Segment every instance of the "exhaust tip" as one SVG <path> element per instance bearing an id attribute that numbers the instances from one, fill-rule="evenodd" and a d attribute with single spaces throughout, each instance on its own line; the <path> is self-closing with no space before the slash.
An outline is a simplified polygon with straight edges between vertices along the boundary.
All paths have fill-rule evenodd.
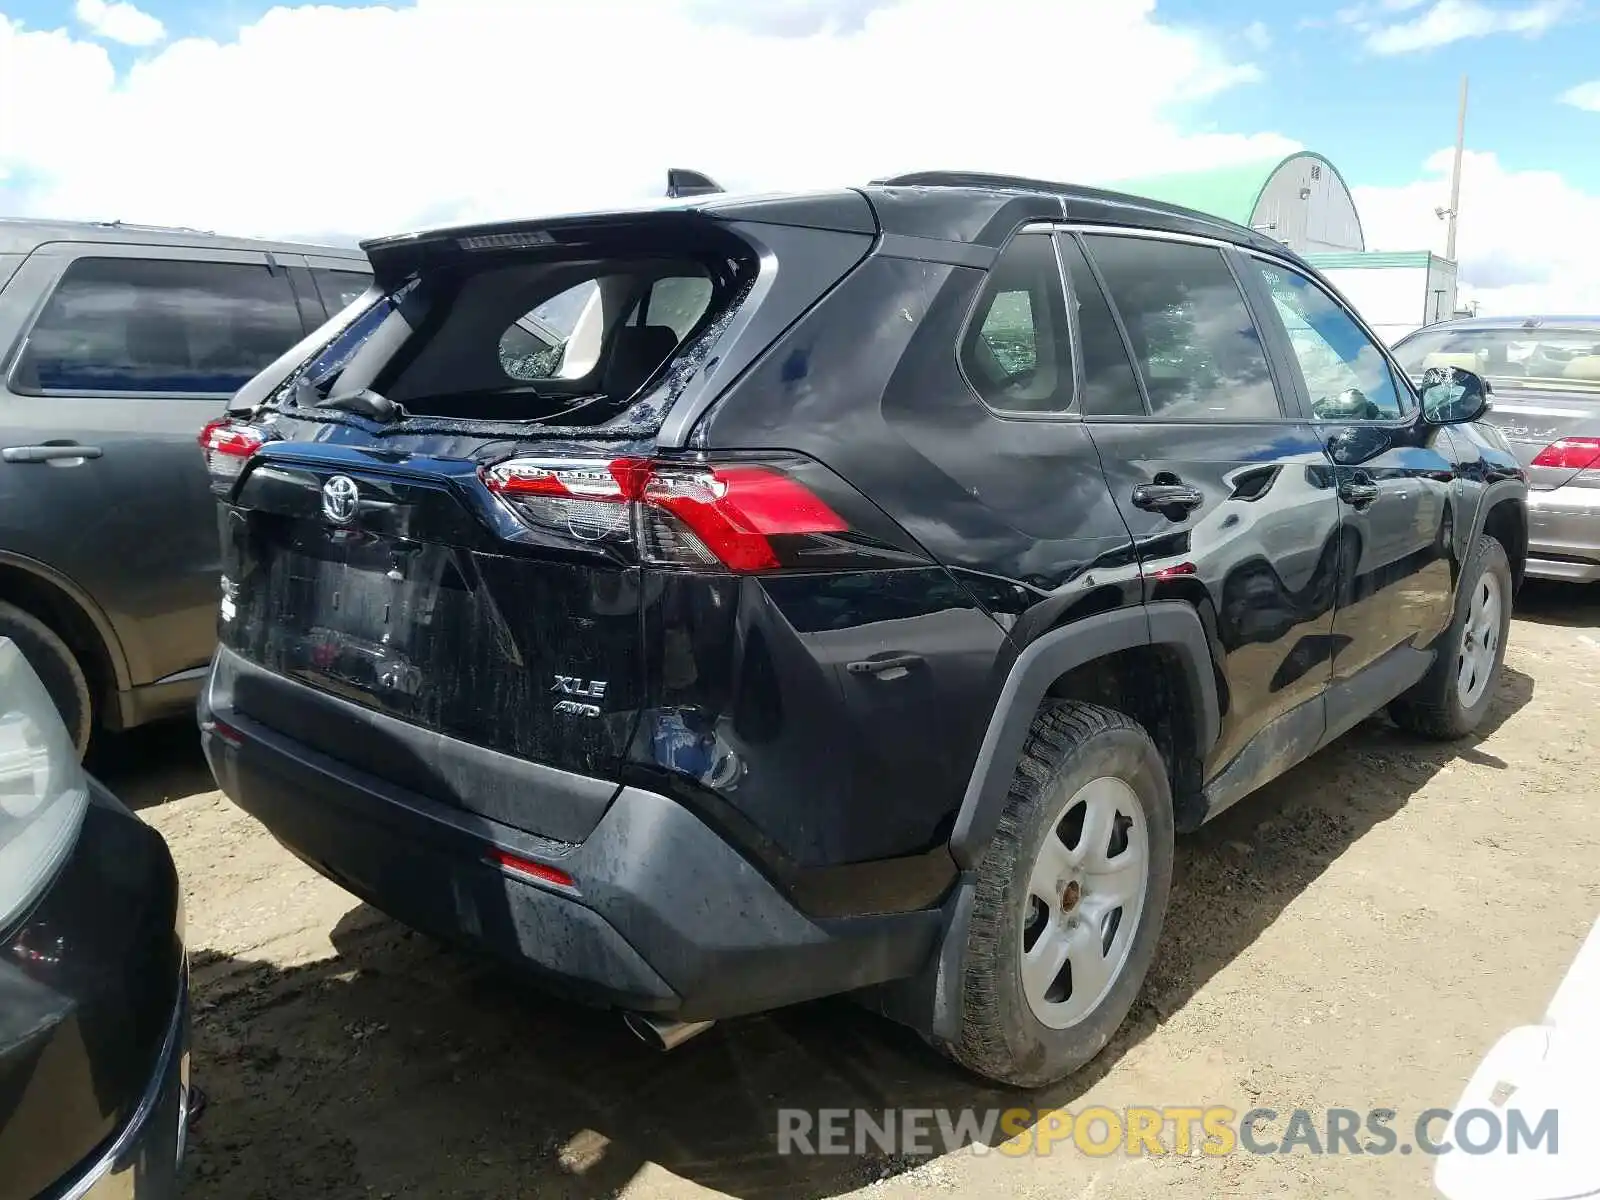
<path id="1" fill-rule="evenodd" d="M 635 1012 L 629 1012 L 624 1015 L 624 1022 L 627 1028 L 644 1043 L 659 1051 L 670 1051 L 712 1027 L 714 1021 L 680 1022 Z"/>

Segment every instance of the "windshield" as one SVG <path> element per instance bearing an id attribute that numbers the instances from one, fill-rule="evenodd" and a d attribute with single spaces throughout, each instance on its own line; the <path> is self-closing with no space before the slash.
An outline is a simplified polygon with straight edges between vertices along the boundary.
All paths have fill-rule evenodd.
<path id="1" fill-rule="evenodd" d="M 1415 378 L 1430 367 L 1451 366 L 1467 370 L 1513 389 L 1518 387 L 1600 393 L 1600 325 L 1592 328 L 1540 328 L 1536 327 L 1424 329 L 1395 347 L 1394 354 L 1405 370 Z"/>

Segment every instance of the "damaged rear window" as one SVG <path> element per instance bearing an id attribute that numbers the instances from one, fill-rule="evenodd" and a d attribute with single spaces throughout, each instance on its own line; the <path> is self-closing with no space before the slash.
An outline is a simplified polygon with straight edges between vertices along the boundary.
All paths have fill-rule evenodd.
<path id="1" fill-rule="evenodd" d="M 366 409 L 344 397 L 375 392 L 406 417 L 433 417 L 492 422 L 541 421 L 553 424 L 597 425 L 623 409 L 695 344 L 716 336 L 749 287 L 754 263 L 722 258 L 661 255 L 550 262 L 503 257 L 418 277 L 363 312 L 286 385 L 279 401 L 302 407 Z"/>

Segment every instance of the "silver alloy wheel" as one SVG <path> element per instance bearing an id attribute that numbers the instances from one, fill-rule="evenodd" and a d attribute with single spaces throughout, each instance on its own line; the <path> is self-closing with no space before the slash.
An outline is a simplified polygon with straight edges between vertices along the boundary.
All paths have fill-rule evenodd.
<path id="1" fill-rule="evenodd" d="M 1473 708 L 1487 687 L 1494 670 L 1499 645 L 1502 599 L 1499 578 L 1487 569 L 1481 575 L 1472 592 L 1458 659 L 1457 687 L 1462 708 Z"/>
<path id="2" fill-rule="evenodd" d="M 1024 993 L 1035 1017 L 1048 1028 L 1065 1029 L 1082 1021 L 1096 1009 L 1121 973 L 1138 927 L 1148 888 L 1149 833 L 1139 798 L 1127 783 L 1111 776 L 1088 781 L 1067 800 L 1051 825 L 1037 855 L 1022 902 L 1021 977 Z"/>

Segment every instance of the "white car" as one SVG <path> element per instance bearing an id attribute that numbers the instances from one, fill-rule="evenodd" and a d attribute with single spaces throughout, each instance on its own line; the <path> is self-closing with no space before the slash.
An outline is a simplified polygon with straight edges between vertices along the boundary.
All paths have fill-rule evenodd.
<path id="1" fill-rule="evenodd" d="M 1459 1101 L 1447 1140 L 1456 1147 L 1486 1145 L 1485 1131 L 1498 1126 L 1502 1133 L 1493 1149 L 1481 1154 L 1457 1150 L 1439 1157 L 1435 1172 L 1436 1188 L 1450 1200 L 1567 1200 L 1600 1195 L 1600 1095 L 1593 1083 L 1600 1074 L 1600 921 L 1596 922 L 1548 1007 L 1541 1024 L 1513 1029 L 1500 1039 L 1471 1078 Z M 1512 1128 L 1537 1131 L 1553 1111 L 1556 1136 L 1531 1147 L 1527 1138 L 1513 1148 Z M 1476 1131 L 1463 1131 L 1462 1125 L 1476 1121 Z M 1471 1113 L 1493 1113 L 1494 1120 Z"/>

